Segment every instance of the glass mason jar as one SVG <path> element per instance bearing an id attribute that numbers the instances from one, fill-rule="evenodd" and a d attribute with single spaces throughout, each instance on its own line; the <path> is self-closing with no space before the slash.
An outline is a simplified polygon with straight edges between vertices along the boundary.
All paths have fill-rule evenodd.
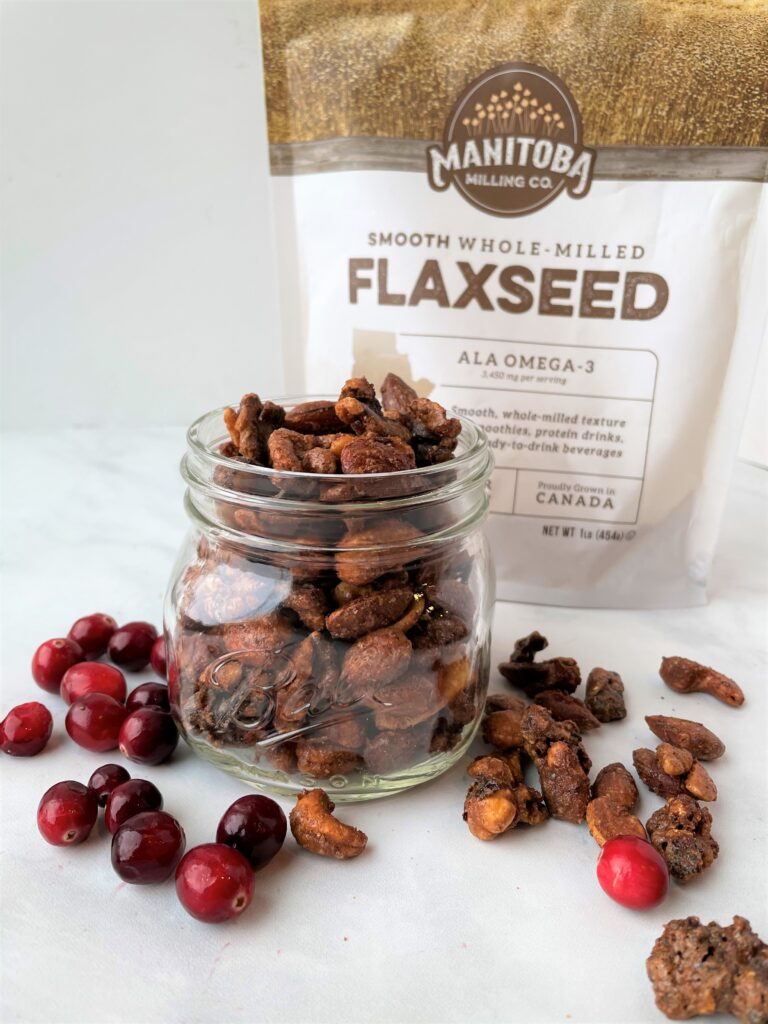
<path id="1" fill-rule="evenodd" d="M 168 590 L 165 619 L 172 710 L 187 742 L 204 758 L 260 789 L 287 794 L 320 784 L 341 801 L 381 797 L 435 778 L 458 760 L 469 745 L 481 717 L 488 682 L 493 573 L 484 532 L 492 458 L 485 434 L 466 420 L 452 461 L 401 472 L 349 476 L 278 471 L 226 457 L 219 452 L 226 437 L 222 410 L 214 410 L 191 425 L 181 471 L 188 486 L 184 503 L 193 527 L 177 561 Z M 299 399 L 278 400 L 288 407 Z"/>

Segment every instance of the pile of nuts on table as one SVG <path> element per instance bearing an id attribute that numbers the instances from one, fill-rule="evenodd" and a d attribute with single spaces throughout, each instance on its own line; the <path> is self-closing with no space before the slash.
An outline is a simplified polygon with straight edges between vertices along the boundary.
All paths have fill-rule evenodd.
<path id="1" fill-rule="evenodd" d="M 437 403 L 420 397 L 401 378 L 389 373 L 381 388 L 381 401 L 365 378 L 347 380 L 337 401 L 313 401 L 286 409 L 250 393 L 224 415 L 231 439 L 220 447 L 229 464 L 218 466 L 213 479 L 229 492 L 316 501 L 312 515 L 219 503 L 218 515 L 238 532 L 306 547 L 297 557 L 265 545 L 246 556 L 237 541 L 201 539 L 197 558 L 182 577 L 179 621 L 173 640 L 179 692 L 177 713 L 191 734 L 277 772 L 327 779 L 365 771 L 374 776 L 392 774 L 457 747 L 478 717 L 483 696 L 480 680 L 487 671 L 487 640 L 472 640 L 479 603 L 470 540 L 453 539 L 420 547 L 418 541 L 452 516 L 450 501 L 371 513 L 365 500 L 428 493 L 447 481 L 462 424 Z M 300 478 L 263 474 L 254 479 L 236 465 L 303 473 Z M 373 478 L 369 475 L 442 466 L 446 473 Z"/>

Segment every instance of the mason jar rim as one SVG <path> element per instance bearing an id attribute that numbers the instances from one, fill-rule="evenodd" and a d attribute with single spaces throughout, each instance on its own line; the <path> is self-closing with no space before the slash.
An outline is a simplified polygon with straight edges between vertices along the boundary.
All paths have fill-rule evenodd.
<path id="1" fill-rule="evenodd" d="M 194 421 L 187 433 L 189 449 L 181 462 L 181 473 L 187 485 L 185 505 L 188 516 L 204 530 L 220 532 L 244 546 L 287 551 L 294 550 L 297 542 L 272 536 L 261 536 L 223 521 L 214 511 L 220 503 L 277 515 L 310 515 L 318 520 L 335 515 L 368 517 L 391 516 L 421 507 L 452 502 L 462 496 L 477 495 L 451 524 L 410 542 L 398 541 L 398 548 L 423 547 L 466 532 L 485 517 L 488 505 L 487 485 L 493 466 L 493 459 L 488 440 L 481 428 L 462 417 L 463 450 L 454 458 L 435 465 L 397 472 L 355 475 L 308 473 L 276 470 L 269 467 L 257 466 L 221 455 L 218 446 L 229 438 L 224 426 L 223 408 L 210 411 Z M 434 486 L 413 491 L 406 486 L 403 493 L 380 497 L 362 494 L 336 501 L 322 501 L 316 494 L 306 495 L 289 487 L 286 495 L 252 492 L 246 487 L 231 487 L 215 479 L 217 469 L 222 467 L 279 485 L 281 481 L 337 484 L 343 481 L 366 482 L 434 478 Z M 271 400 L 289 406 L 301 402 L 332 400 L 321 396 L 290 396 Z M 340 549 L 338 544 L 330 546 L 302 544 L 300 549 L 306 553 Z"/>

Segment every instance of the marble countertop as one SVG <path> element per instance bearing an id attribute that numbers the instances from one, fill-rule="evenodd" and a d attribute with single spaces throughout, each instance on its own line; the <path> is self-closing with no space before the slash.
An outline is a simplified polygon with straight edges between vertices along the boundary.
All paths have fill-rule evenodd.
<path id="1" fill-rule="evenodd" d="M 498 604 L 494 622 L 494 663 L 507 654 L 515 638 L 537 628 L 549 636 L 552 655 L 573 655 L 584 668 L 599 664 L 621 671 L 627 686 L 629 717 L 588 736 L 594 765 L 631 758 L 632 748 L 653 744 L 643 714 L 678 714 L 708 723 L 728 745 L 726 756 L 711 766 L 720 794 L 712 810 L 721 856 L 709 872 L 686 888 L 674 887 L 661 909 L 637 915 L 604 898 L 594 878 L 598 849 L 586 829 L 554 821 L 531 831 L 518 830 L 492 844 L 470 837 L 460 817 L 467 781 L 460 769 L 404 796 L 343 808 L 342 816 L 369 834 L 369 848 L 359 860 L 339 864 L 305 854 L 289 839 L 279 857 L 257 876 L 254 904 L 239 921 L 213 928 L 186 916 L 172 887 L 127 887 L 112 871 L 104 828 L 81 847 L 65 850 L 46 845 L 36 831 L 35 810 L 41 793 L 56 780 L 86 778 L 107 756 L 89 753 L 69 742 L 63 728 L 64 706 L 32 683 L 28 662 L 39 641 L 65 632 L 76 617 L 100 609 L 120 619 L 160 619 L 163 590 L 185 527 L 177 465 L 185 444 L 181 429 L 6 434 L 3 440 L 2 710 L 27 699 L 41 699 L 55 713 L 54 741 L 37 759 L 1 758 L 2 1020 L 8 1022 L 74 1022 L 78 1024 L 241 1021 L 282 1022 L 566 1022 L 635 1024 L 660 1020 L 643 964 L 665 921 L 690 914 L 725 924 L 741 913 L 768 939 L 768 766 L 766 758 L 766 596 L 768 472 L 739 463 L 733 478 L 707 607 L 667 611 L 600 611 Z M 163 790 L 166 808 L 183 822 L 189 846 L 212 839 L 220 814 L 245 788 L 181 748 L 170 764 L 141 771 Z M 740 681 L 748 697 L 744 709 L 732 710 L 703 695 L 677 696 L 658 681 L 661 655 L 683 654 L 720 668 Z M 644 821 L 660 801 L 644 790 L 640 814 Z"/>

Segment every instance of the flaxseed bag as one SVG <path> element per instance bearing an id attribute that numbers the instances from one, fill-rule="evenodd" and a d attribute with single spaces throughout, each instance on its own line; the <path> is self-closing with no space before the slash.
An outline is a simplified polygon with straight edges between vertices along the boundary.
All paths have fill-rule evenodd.
<path id="1" fill-rule="evenodd" d="M 766 167 L 768 163 L 768 4 L 749 0 L 262 0 L 262 29 L 286 364 L 291 391 L 316 394 L 335 389 L 340 373 L 380 379 L 391 369 L 452 411 L 479 421 L 491 438 L 496 460 L 489 524 L 501 598 L 576 605 L 661 606 L 701 602 L 757 350 L 766 326 Z"/>

